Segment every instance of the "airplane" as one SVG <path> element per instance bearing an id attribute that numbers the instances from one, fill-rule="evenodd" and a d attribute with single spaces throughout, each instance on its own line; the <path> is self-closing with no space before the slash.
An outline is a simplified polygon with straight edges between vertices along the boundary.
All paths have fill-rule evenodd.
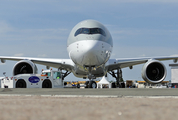
<path id="1" fill-rule="evenodd" d="M 92 80 L 98 77 L 102 77 L 109 73 L 117 79 L 119 79 L 119 75 L 122 68 L 128 67 L 132 69 L 134 65 L 143 64 L 142 73 L 142 77 L 146 82 L 151 83 L 158 83 L 162 82 L 165 78 L 167 73 L 166 68 L 161 61 L 166 60 L 172 60 L 176 63 L 178 59 L 178 56 L 174 57 L 169 56 L 165 57 L 159 57 L 125 58 L 121 58 L 111 59 L 112 50 L 113 46 L 113 42 L 111 34 L 105 26 L 99 22 L 95 20 L 84 20 L 77 24 L 71 31 L 68 38 L 67 43 L 67 48 L 70 59 L 58 59 L 40 58 L 22 57 L 0 56 L 1 62 L 3 63 L 7 60 L 19 61 L 13 66 L 13 75 L 24 74 L 28 73 L 30 74 L 34 74 L 38 72 L 36 65 L 37 64 L 45 65 L 48 69 L 51 67 L 57 68 L 63 71 L 63 80 L 67 76 L 72 72 L 76 77 L 85 78 L 90 79 L 86 83 L 88 86 L 88 88 L 96 88 L 96 83 Z"/>

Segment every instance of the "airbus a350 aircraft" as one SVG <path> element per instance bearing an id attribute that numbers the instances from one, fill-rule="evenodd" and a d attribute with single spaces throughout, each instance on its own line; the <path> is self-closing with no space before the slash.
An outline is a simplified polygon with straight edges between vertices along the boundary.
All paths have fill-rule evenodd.
<path id="1" fill-rule="evenodd" d="M 89 87 L 91 87 L 96 84 L 92 79 L 104 76 L 108 72 L 114 77 L 118 78 L 120 69 L 127 67 L 132 68 L 132 66 L 145 63 L 142 70 L 142 76 L 145 81 L 151 83 L 160 83 L 165 79 L 166 75 L 166 69 L 164 65 L 159 61 L 166 60 L 174 60 L 174 62 L 177 62 L 178 57 L 158 57 L 142 58 L 120 59 L 110 59 L 112 51 L 113 45 L 113 41 L 111 36 L 109 32 L 105 26 L 97 21 L 93 20 L 86 20 L 79 23 L 74 27 L 69 35 L 67 43 L 67 48 L 69 55 L 70 59 L 56 59 L 38 58 L 20 57 L 16 57 L 0 56 L 1 62 L 3 63 L 7 60 L 11 60 L 18 61 L 13 68 L 13 75 L 29 73 L 37 73 L 37 68 L 35 64 L 39 64 L 47 66 L 47 68 L 52 67 L 57 68 L 61 70 L 66 71 L 63 75 L 63 79 L 72 72 L 76 77 L 84 78 L 88 78 L 90 80 Z M 116 73 L 113 71 L 118 71 Z"/>

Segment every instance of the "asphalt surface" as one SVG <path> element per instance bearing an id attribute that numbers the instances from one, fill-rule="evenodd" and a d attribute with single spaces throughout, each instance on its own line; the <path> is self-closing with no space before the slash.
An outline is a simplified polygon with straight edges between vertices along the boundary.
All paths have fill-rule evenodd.
<path id="1" fill-rule="evenodd" d="M 144 89 L 130 88 L 122 88 L 104 89 L 84 89 L 68 88 L 64 88 L 48 89 L 30 88 L 12 88 L 14 89 L 8 88 L 1 88 L 0 91 L 0 95 L 40 95 L 57 96 L 76 96 L 101 96 L 99 97 L 106 96 L 115 97 L 134 96 L 171 96 L 178 97 L 178 89 L 167 88 L 158 88 L 154 89 L 152 88 L 148 89 L 142 88 Z"/>
<path id="2" fill-rule="evenodd" d="M 127 88 L 119 89 L 74 89 L 76 88 L 68 89 L 41 89 L 37 88 L 27 89 L 26 88 L 22 89 L 18 88 L 10 89 L 0 89 L 0 120 L 54 120 L 116 120 L 152 120 L 174 120 L 178 118 L 178 113 L 177 115 L 178 107 L 178 89 L 130 89 L 132 88 L 126 89 Z"/>

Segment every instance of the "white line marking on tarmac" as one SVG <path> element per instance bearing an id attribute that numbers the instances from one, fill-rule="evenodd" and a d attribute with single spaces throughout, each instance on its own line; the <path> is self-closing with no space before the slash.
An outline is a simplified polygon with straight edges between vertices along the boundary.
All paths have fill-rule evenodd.
<path id="1" fill-rule="evenodd" d="M 123 96 L 109 95 L 36 95 L 26 94 L 28 95 L 22 94 L 10 94 L 12 95 L 8 94 L 0 94 L 0 96 L 8 96 L 6 97 L 13 96 L 25 96 L 29 97 L 34 96 L 49 97 L 65 97 L 69 98 L 76 97 L 83 97 L 88 98 L 86 97 L 91 98 L 150 98 L 154 99 L 159 98 L 176 98 L 177 100 L 178 96 Z"/>

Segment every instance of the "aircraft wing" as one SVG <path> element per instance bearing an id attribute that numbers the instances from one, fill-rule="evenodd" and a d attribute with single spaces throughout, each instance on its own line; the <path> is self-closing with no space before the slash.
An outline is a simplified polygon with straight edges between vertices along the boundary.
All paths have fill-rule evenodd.
<path id="1" fill-rule="evenodd" d="M 109 59 L 108 62 L 107 62 L 105 67 L 109 69 L 107 70 L 110 71 L 115 70 L 119 68 L 132 67 L 132 66 L 145 63 L 149 60 L 157 60 L 161 61 L 168 60 L 174 60 L 174 62 L 177 62 L 178 58 L 178 56 L 174 56 L 176 57 L 155 57 L 151 58 L 153 57 L 141 58 L 127 58 Z"/>
<path id="2" fill-rule="evenodd" d="M 58 59 L 42 58 L 38 58 L 22 57 L 12 57 L 4 56 L 0 56 L 1 62 L 4 63 L 6 59 L 7 60 L 17 61 L 24 60 L 29 60 L 37 64 L 39 64 L 51 67 L 58 68 L 69 71 L 71 71 L 74 66 L 74 64 L 72 60 L 70 59 Z"/>

